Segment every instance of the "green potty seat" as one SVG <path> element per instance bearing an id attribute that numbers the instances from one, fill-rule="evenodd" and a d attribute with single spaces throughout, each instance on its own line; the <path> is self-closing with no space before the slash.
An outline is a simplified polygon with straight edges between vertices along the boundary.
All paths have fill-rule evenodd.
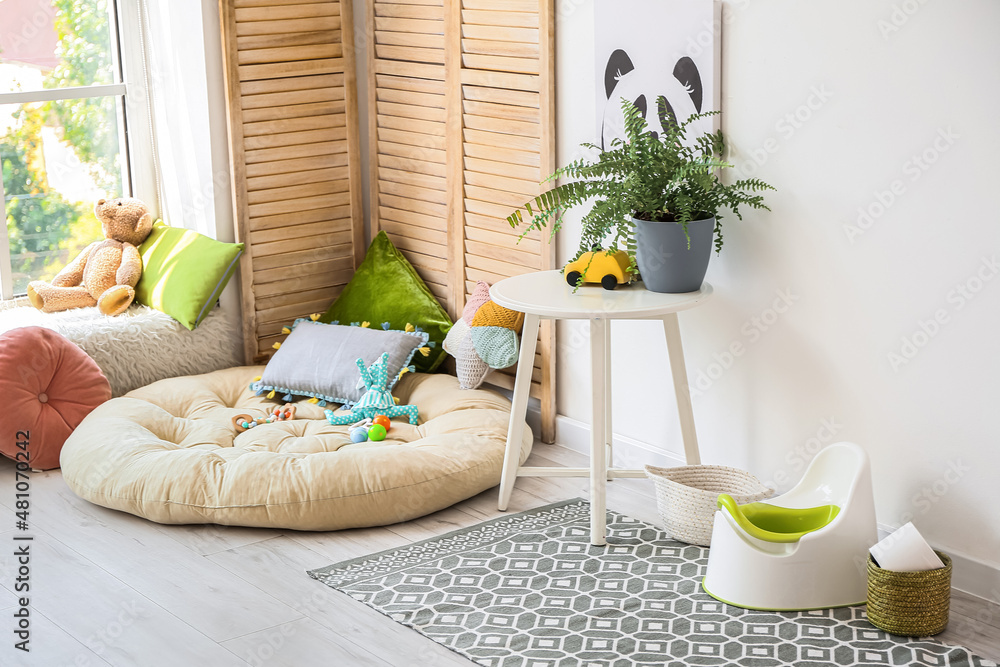
<path id="1" fill-rule="evenodd" d="M 806 534 L 820 529 L 831 523 L 841 511 L 839 507 L 831 504 L 799 509 L 781 507 L 761 502 L 740 505 L 728 494 L 720 494 L 717 501 L 718 508 L 726 508 L 734 519 L 745 532 L 762 541 L 776 543 L 795 543 Z"/>

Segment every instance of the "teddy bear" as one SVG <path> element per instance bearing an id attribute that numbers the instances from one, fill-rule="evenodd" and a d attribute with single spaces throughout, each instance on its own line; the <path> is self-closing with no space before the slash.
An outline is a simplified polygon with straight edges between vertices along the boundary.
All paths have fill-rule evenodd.
<path id="1" fill-rule="evenodd" d="M 31 305 L 44 312 L 56 312 L 75 308 L 97 306 L 101 313 L 112 316 L 122 313 L 131 305 L 135 295 L 135 287 L 142 273 L 142 263 L 138 247 L 150 234 L 153 223 L 152 215 L 145 204 L 137 198 L 122 197 L 108 200 L 101 199 L 96 202 L 94 213 L 101 223 L 105 239 L 91 244 L 53 278 L 51 282 L 33 281 L 28 285 L 27 292 Z"/>

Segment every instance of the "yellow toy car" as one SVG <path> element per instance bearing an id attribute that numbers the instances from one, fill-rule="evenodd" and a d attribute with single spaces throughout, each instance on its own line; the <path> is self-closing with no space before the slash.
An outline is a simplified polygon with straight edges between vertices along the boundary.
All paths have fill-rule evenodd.
<path id="1" fill-rule="evenodd" d="M 620 250 L 608 250 L 598 249 L 583 253 L 578 259 L 567 264 L 564 269 L 564 277 L 569 285 L 575 287 L 580 283 L 581 276 L 583 283 L 600 283 L 606 290 L 613 290 L 620 284 L 626 284 L 632 281 L 634 275 L 630 267 L 630 260 L 627 252 Z"/>

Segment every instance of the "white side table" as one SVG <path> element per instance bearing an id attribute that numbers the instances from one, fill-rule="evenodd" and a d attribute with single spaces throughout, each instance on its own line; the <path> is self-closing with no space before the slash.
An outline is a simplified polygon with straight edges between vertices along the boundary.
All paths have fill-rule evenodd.
<path id="1" fill-rule="evenodd" d="M 610 319 L 630 320 L 659 319 L 663 321 L 687 464 L 700 464 L 700 459 L 677 316 L 677 312 L 695 307 L 712 295 L 712 287 L 706 282 L 698 292 L 679 294 L 665 294 L 648 291 L 639 283 L 609 291 L 598 285 L 585 285 L 576 292 L 566 282 L 560 270 L 526 274 L 502 280 L 491 287 L 490 296 L 497 304 L 525 314 L 500 490 L 499 509 L 506 510 L 517 475 L 535 476 L 589 477 L 591 494 L 591 542 L 595 545 L 606 544 L 606 483 L 608 479 L 646 476 L 643 470 L 611 468 L 612 423 L 611 418 Z M 543 319 L 588 319 L 590 323 L 592 381 L 592 420 L 590 468 L 526 467 L 518 465 L 520 428 L 526 414 L 539 322 Z"/>

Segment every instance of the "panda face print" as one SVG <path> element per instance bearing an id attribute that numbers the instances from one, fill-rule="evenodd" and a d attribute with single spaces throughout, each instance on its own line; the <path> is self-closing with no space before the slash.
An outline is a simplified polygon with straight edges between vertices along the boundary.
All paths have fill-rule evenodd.
<path id="1" fill-rule="evenodd" d="M 662 133 L 672 117 L 682 121 L 702 111 L 704 90 L 701 77 L 696 64 L 690 57 L 684 56 L 676 62 L 669 77 L 664 77 L 662 71 L 649 67 L 637 67 L 624 49 L 616 49 L 610 56 L 605 70 L 604 85 L 607 102 L 604 110 L 601 134 L 601 149 L 609 148 L 613 139 L 623 137 L 624 117 L 621 107 L 622 98 L 628 100 L 636 106 L 654 134 Z M 666 101 L 666 108 L 658 108 L 657 100 L 661 95 Z"/>

